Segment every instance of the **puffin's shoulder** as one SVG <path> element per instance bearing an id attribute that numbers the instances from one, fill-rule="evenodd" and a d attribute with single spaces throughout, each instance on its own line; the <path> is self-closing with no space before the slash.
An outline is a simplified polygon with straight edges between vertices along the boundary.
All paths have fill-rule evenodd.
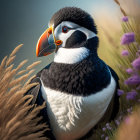
<path id="1" fill-rule="evenodd" d="M 38 85 L 34 86 L 30 89 L 27 91 L 25 95 L 33 95 L 33 99 L 31 103 L 32 104 L 42 105 L 44 101 L 42 97 L 41 90 L 40 91 L 41 85 L 41 78 L 40 80 L 41 75 L 44 70 L 48 70 L 51 64 L 52 63 L 49 64 L 40 71 L 37 73 L 33 79 L 31 79 L 30 84 L 34 83 L 38 83 Z"/>

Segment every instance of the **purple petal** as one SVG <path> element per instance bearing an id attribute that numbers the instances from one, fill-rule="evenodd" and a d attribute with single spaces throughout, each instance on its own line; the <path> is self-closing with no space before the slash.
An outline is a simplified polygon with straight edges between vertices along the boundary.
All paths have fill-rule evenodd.
<path id="1" fill-rule="evenodd" d="M 104 138 L 105 135 L 103 134 L 102 133 L 101 138 Z"/>
<path id="2" fill-rule="evenodd" d="M 106 126 L 110 126 L 110 124 L 108 123 L 106 123 Z"/>
<path id="3" fill-rule="evenodd" d="M 121 45 L 127 45 L 135 41 L 135 34 L 132 32 L 128 33 L 126 33 L 122 36 L 121 41 Z"/>
<path id="4" fill-rule="evenodd" d="M 109 140 L 109 137 L 105 137 L 105 140 Z"/>
<path id="5" fill-rule="evenodd" d="M 134 75 L 132 76 L 126 80 L 125 81 L 124 83 L 127 85 L 135 85 L 140 84 L 140 76 L 136 75 Z"/>
<path id="6" fill-rule="evenodd" d="M 106 130 L 105 126 L 104 128 L 102 128 L 103 131 L 107 131 Z"/>
<path id="7" fill-rule="evenodd" d="M 136 90 L 140 90 L 140 84 L 137 88 L 136 86 Z"/>
<path id="8" fill-rule="evenodd" d="M 132 68 L 128 68 L 127 70 L 126 68 L 126 72 L 129 74 L 132 74 L 133 73 L 133 69 Z"/>
<path id="9" fill-rule="evenodd" d="M 122 94 L 124 94 L 124 91 L 119 89 L 118 88 L 117 93 L 120 97 Z"/>
<path id="10" fill-rule="evenodd" d="M 108 126 L 107 127 L 108 130 L 112 130 L 112 127 Z"/>
<path id="11" fill-rule="evenodd" d="M 122 56 L 128 56 L 129 54 L 128 50 L 123 50 L 121 53 Z"/>
<path id="12" fill-rule="evenodd" d="M 140 57 L 136 59 L 132 62 L 132 65 L 135 69 L 140 70 Z"/>
<path id="13" fill-rule="evenodd" d="M 122 19 L 123 22 L 127 22 L 128 21 L 128 17 L 126 16 L 125 15 Z"/>
<path id="14" fill-rule="evenodd" d="M 120 124 L 121 123 L 117 120 L 115 120 L 116 125 L 119 126 Z"/>
<path id="15" fill-rule="evenodd" d="M 130 118 L 128 117 L 127 116 L 124 120 L 125 123 L 128 124 L 130 123 Z"/>
<path id="16" fill-rule="evenodd" d="M 131 107 L 127 109 L 128 114 L 129 113 L 132 113 L 132 107 Z"/>
<path id="17" fill-rule="evenodd" d="M 136 96 L 138 93 L 134 90 L 132 91 L 127 93 L 126 99 L 129 100 L 134 100 Z"/>

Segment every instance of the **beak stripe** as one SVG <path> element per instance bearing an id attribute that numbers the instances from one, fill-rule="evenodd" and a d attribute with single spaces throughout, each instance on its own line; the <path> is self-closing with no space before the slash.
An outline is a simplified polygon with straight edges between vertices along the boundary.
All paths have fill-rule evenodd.
<path id="1" fill-rule="evenodd" d="M 36 55 L 37 57 L 41 56 L 45 56 L 51 54 L 49 53 L 53 53 L 52 52 L 51 47 L 50 50 L 51 52 L 49 52 L 49 49 L 45 50 L 47 49 L 43 47 L 46 47 L 44 45 L 48 40 L 48 38 L 52 38 L 51 39 L 53 38 L 53 45 L 54 43 L 55 47 L 61 45 L 62 43 L 62 41 L 60 40 L 56 40 L 55 36 L 54 35 L 54 30 L 52 25 L 50 28 L 49 28 L 42 34 L 37 43 L 36 50 Z M 44 51 L 46 50 L 47 52 Z"/>

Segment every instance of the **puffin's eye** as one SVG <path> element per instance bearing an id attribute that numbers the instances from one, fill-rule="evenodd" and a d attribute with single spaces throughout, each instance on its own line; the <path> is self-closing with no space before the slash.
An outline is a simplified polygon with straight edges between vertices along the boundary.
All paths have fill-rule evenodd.
<path id="1" fill-rule="evenodd" d="M 62 28 L 62 32 L 65 33 L 67 33 L 69 30 L 67 26 L 63 26 Z"/>

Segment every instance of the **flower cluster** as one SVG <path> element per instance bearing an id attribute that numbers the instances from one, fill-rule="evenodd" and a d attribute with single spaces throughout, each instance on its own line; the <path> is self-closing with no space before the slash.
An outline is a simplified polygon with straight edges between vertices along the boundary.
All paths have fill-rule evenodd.
<path id="1" fill-rule="evenodd" d="M 128 17 L 126 16 L 125 15 L 122 19 L 123 22 L 128 22 Z"/>
<path id="2" fill-rule="evenodd" d="M 129 100 L 134 100 L 135 99 L 137 94 L 138 94 L 135 90 L 131 90 L 133 91 L 128 92 L 126 97 L 128 101 Z"/>
<path id="3" fill-rule="evenodd" d="M 137 69 L 135 70 L 140 70 L 140 57 L 139 57 L 133 61 L 132 64 L 133 68 Z"/>
<path id="4" fill-rule="evenodd" d="M 125 81 L 124 83 L 127 85 L 131 85 L 129 86 L 133 85 L 131 86 L 135 85 L 139 85 L 140 83 L 140 76 L 138 75 L 133 75 L 126 80 Z"/>
<path id="5" fill-rule="evenodd" d="M 129 16 L 124 16 L 122 19 L 122 25 L 124 33 L 121 38 L 120 42 L 121 48 L 122 46 L 121 57 L 122 62 L 119 66 L 124 69 L 122 69 L 119 71 L 123 73 L 120 74 L 120 85 L 121 89 L 118 89 L 117 92 L 118 96 L 120 96 L 120 99 L 121 103 L 119 113 L 117 117 L 112 121 L 110 123 L 106 123 L 105 125 L 101 127 L 101 134 L 99 135 L 100 139 L 105 140 L 112 140 L 112 139 L 114 136 L 114 132 L 116 133 L 117 128 L 121 126 L 119 125 L 123 122 L 127 124 L 131 123 L 130 122 L 130 118 L 125 116 L 133 114 L 134 106 L 134 105 L 139 104 L 140 104 L 140 94 L 139 96 L 140 88 L 140 43 L 139 45 L 140 40 L 138 40 L 138 34 L 134 28 L 133 30 L 133 27 L 130 21 L 132 21 L 127 17 Z M 118 0 L 114 0 L 117 1 L 118 3 Z M 122 64 L 127 64 L 125 65 Z M 123 72 L 121 71 L 124 70 Z"/>
<path id="6" fill-rule="evenodd" d="M 118 91 L 118 95 L 120 96 L 124 94 L 126 95 L 126 100 L 135 100 L 137 95 L 138 95 L 137 89 L 138 90 L 140 90 L 140 73 L 139 75 L 140 67 L 140 57 L 139 53 L 140 51 L 138 48 L 136 54 L 136 59 L 131 62 L 131 66 L 130 67 L 126 69 L 126 73 L 130 75 L 124 82 L 124 84 L 128 86 L 131 90 L 125 93 L 124 92 L 124 91 L 119 89 Z M 124 33 L 124 34 L 121 39 L 121 45 L 126 45 L 130 45 L 130 47 L 133 47 L 133 46 L 139 44 L 136 41 L 135 37 L 135 33 L 133 32 L 128 32 Z M 124 49 L 121 53 L 122 56 L 127 56 L 131 57 L 130 53 L 129 52 L 130 50 L 126 47 L 128 46 L 126 46 L 125 51 Z M 125 23 L 123 24 L 127 24 L 126 27 L 129 23 L 128 20 L 128 16 L 127 18 L 126 16 L 122 18 L 122 21 Z M 130 44 L 134 43 L 133 44 L 133 45 Z M 132 51 L 133 48 L 131 48 Z"/>
<path id="7" fill-rule="evenodd" d="M 121 56 L 128 56 L 129 55 L 129 51 L 127 50 L 123 50 L 121 54 L 123 55 Z"/>
<path id="8" fill-rule="evenodd" d="M 134 42 L 135 40 L 135 34 L 132 32 L 128 32 L 130 33 L 126 33 L 122 36 L 121 41 L 121 45 L 129 45 L 129 44 Z"/>
<path id="9" fill-rule="evenodd" d="M 113 128 L 110 123 L 106 123 L 104 127 L 102 128 L 102 132 L 101 139 L 108 140 L 109 140 L 108 133 L 108 132 L 113 130 Z"/>

